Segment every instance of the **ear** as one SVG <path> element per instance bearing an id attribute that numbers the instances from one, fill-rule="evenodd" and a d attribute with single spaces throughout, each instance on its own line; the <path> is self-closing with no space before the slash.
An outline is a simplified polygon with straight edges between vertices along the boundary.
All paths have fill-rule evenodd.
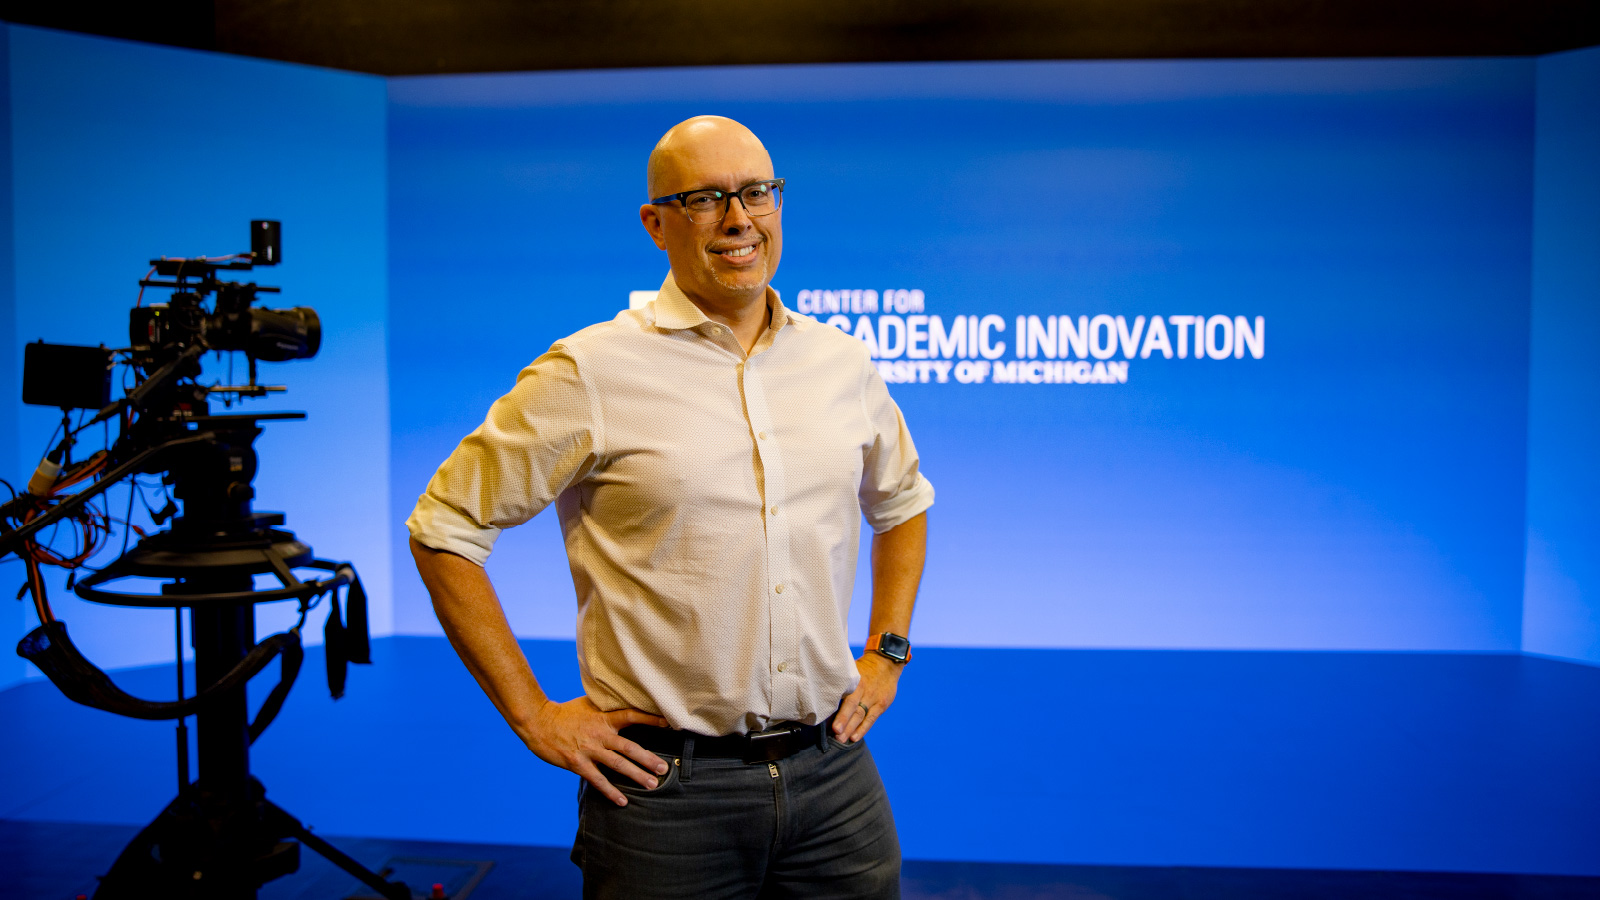
<path id="1" fill-rule="evenodd" d="M 658 249 L 665 250 L 666 246 L 662 220 L 659 208 L 651 203 L 640 206 L 640 218 L 644 228 L 648 232 Z"/>

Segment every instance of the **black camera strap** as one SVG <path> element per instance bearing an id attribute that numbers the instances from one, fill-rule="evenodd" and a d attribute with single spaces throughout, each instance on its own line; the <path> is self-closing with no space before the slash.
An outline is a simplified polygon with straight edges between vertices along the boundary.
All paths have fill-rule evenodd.
<path id="1" fill-rule="evenodd" d="M 179 701 L 150 701 L 132 696 L 115 685 L 106 673 L 87 660 L 69 639 L 65 623 L 58 620 L 40 625 L 22 639 L 16 652 L 36 666 L 70 699 L 83 705 L 124 716 L 147 720 L 175 719 L 194 714 L 224 695 L 240 688 L 268 665 L 274 657 L 280 657 L 280 676 L 249 727 L 251 742 L 262 733 L 281 709 L 303 663 L 304 651 L 296 630 L 273 635 L 256 644 L 242 660 L 216 682 L 193 696 Z"/>
<path id="2" fill-rule="evenodd" d="M 352 566 L 349 570 L 351 581 L 346 595 L 347 611 L 347 619 L 345 641 L 345 653 L 350 662 L 360 664 L 371 664 L 367 600 L 362 583 Z"/>
<path id="3" fill-rule="evenodd" d="M 347 681 L 349 663 L 371 664 L 367 600 L 362 584 L 353 567 L 346 563 L 324 564 L 317 560 L 312 567 L 327 568 L 349 577 L 342 610 L 338 589 L 334 589 L 329 595 L 330 606 L 324 629 L 324 648 L 328 685 L 331 696 L 336 700 L 342 698 Z"/>
<path id="4" fill-rule="evenodd" d="M 280 653 L 280 674 L 278 683 L 273 686 L 249 726 L 249 740 L 253 744 L 275 718 L 281 709 L 296 679 L 304 657 L 303 647 L 297 632 L 285 632 L 272 637 L 288 637 L 293 639 L 285 643 Z"/>
<path id="5" fill-rule="evenodd" d="M 350 640 L 350 630 L 343 624 L 338 593 L 336 589 L 329 594 L 330 605 L 324 628 L 324 651 L 328 686 L 332 699 L 342 699 L 346 684 L 349 659 L 347 645 Z"/>

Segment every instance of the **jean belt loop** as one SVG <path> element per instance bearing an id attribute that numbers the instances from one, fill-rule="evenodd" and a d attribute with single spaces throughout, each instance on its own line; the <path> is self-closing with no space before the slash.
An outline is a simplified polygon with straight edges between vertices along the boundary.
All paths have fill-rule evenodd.
<path id="1" fill-rule="evenodd" d="M 680 782 L 688 782 L 692 777 L 694 745 L 695 741 L 692 736 L 685 736 L 683 740 L 680 770 Z"/>
<path id="2" fill-rule="evenodd" d="M 825 753 L 829 750 L 827 740 L 828 732 L 832 722 L 832 715 L 821 722 L 817 734 L 817 745 L 820 753 Z"/>

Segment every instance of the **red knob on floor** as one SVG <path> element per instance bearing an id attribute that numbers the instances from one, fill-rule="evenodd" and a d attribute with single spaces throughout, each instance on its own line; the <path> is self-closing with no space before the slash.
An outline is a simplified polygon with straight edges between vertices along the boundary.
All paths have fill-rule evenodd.
<path id="1" fill-rule="evenodd" d="M 432 887 L 430 896 L 430 900 L 447 900 L 442 883 L 435 883 Z"/>

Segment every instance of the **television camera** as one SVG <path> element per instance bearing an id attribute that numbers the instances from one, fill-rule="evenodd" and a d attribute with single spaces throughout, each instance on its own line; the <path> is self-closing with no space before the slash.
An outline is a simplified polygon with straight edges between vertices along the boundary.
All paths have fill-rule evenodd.
<path id="1" fill-rule="evenodd" d="M 329 689 L 335 699 L 343 695 L 348 663 L 370 663 L 366 597 L 353 564 L 315 558 L 312 549 L 284 527 L 284 514 L 253 511 L 257 439 L 263 421 L 305 418 L 303 412 L 221 413 L 212 409 L 284 389 L 257 383 L 257 363 L 311 359 L 321 347 L 321 320 L 311 307 L 263 308 L 256 301 L 280 290 L 224 277 L 281 262 L 281 226 L 276 220 L 251 222 L 251 251 L 227 256 L 152 259 L 129 317 L 129 346 L 115 349 L 34 343 L 25 346 L 23 402 L 62 409 L 61 439 L 50 448 L 22 491 L 0 506 L 0 558 L 19 557 L 39 623 L 17 648 L 75 702 L 127 717 L 177 720 L 179 796 L 121 852 L 94 897 L 254 898 L 260 885 L 298 869 L 300 844 L 322 854 L 386 898 L 411 898 L 405 885 L 384 880 L 306 829 L 270 800 L 249 770 L 249 748 L 279 712 L 304 660 L 300 634 L 311 609 L 326 602 L 325 651 Z M 177 699 L 158 702 L 130 696 L 80 653 L 50 608 L 42 569 L 48 565 L 68 569 L 67 588 L 86 600 L 120 606 L 176 610 Z M 296 600 L 299 621 L 284 633 L 255 641 L 255 603 Z M 249 375 L 245 384 L 203 383 L 202 356 L 208 352 L 244 354 Z M 280 677 L 253 718 L 249 714 L 245 685 L 277 658 Z M 166 494 L 165 507 L 147 510 L 157 530 L 150 534 L 132 523 L 133 500 L 148 488 Z M 195 691 L 186 697 L 182 611 L 190 609 Z M 101 567 L 92 562 L 120 527 L 125 552 Z M 117 519 L 105 493 L 126 480 L 129 512 Z M 190 780 L 187 718 L 196 717 L 198 777 Z M 112 375 L 120 364 L 131 377 L 122 397 L 111 399 Z M 100 432 L 106 446 L 74 460 L 74 449 Z M 144 291 L 170 290 L 167 302 L 144 305 Z M 159 590 L 130 590 L 132 579 L 160 581 Z M 276 585 L 257 589 L 257 575 L 277 580 Z M 141 482 L 139 476 L 160 476 L 159 489 Z M 130 531 L 141 538 L 127 549 Z"/>

